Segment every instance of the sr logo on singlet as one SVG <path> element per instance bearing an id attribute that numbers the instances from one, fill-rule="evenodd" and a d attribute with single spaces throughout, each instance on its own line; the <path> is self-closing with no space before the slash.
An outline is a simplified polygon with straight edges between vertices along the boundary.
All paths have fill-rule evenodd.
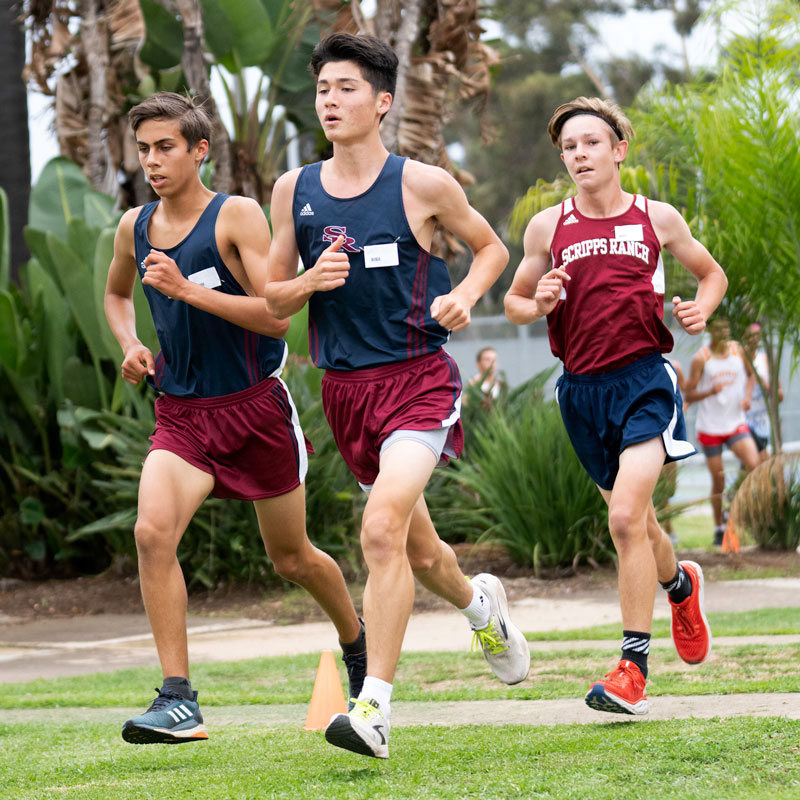
<path id="1" fill-rule="evenodd" d="M 325 226 L 322 237 L 324 242 L 332 243 L 336 241 L 339 236 L 344 237 L 344 241 L 340 249 L 349 252 L 355 253 L 360 252 L 360 248 L 355 246 L 356 242 L 355 239 L 347 235 L 346 226 Z"/>

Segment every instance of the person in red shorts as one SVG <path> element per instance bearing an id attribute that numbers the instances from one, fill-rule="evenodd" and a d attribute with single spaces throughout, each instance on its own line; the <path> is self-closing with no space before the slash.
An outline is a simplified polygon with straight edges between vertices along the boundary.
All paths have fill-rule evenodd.
<path id="1" fill-rule="evenodd" d="M 567 432 L 580 460 L 608 504 L 610 534 L 618 556 L 618 580 L 623 629 L 621 658 L 614 669 L 590 687 L 585 700 L 592 709 L 640 715 L 649 712 L 645 689 L 656 581 L 667 591 L 672 608 L 672 636 L 679 656 L 688 663 L 702 663 L 711 648 L 711 633 L 703 611 L 703 574 L 698 564 L 689 561 L 677 562 L 670 540 L 657 521 L 652 495 L 664 463 L 693 455 L 694 448 L 687 440 L 677 373 L 662 355 L 672 350 L 673 340 L 663 321 L 665 285 L 661 251 L 664 246 L 698 279 L 695 299 L 673 298 L 673 314 L 683 329 L 693 336 L 701 333 L 728 285 L 723 271 L 672 206 L 622 191 L 619 169 L 634 131 L 617 105 L 597 98 L 581 97 L 556 109 L 547 129 L 577 189 L 576 195 L 533 216 L 524 234 L 524 256 L 505 300 L 506 316 L 515 324 L 528 324 L 546 315 L 552 352 L 564 362 L 564 372 L 557 382 L 557 399 Z"/>
<path id="2" fill-rule="evenodd" d="M 483 217 L 471 207 L 458 183 L 443 170 L 388 153 L 381 141 L 378 125 L 391 106 L 397 72 L 397 56 L 387 44 L 372 37 L 338 33 L 319 43 L 310 62 L 317 86 L 316 110 L 326 136 L 333 144 L 333 158 L 282 175 L 275 186 L 271 206 L 274 235 L 265 294 L 270 312 L 282 319 L 309 305 L 309 343 L 313 362 L 326 370 L 322 388 L 324 409 L 338 447 L 353 474 L 369 494 L 362 521 L 361 544 L 369 574 L 363 598 L 369 671 L 351 712 L 335 716 L 326 730 L 327 742 L 370 757 L 388 758 L 390 703 L 394 677 L 414 597 L 414 578 L 463 612 L 494 673 L 509 685 L 525 680 L 531 654 L 523 634 L 510 622 L 504 589 L 498 578 L 484 573 L 467 581 L 452 549 L 437 537 L 422 493 L 437 463 L 459 454 L 462 443 L 460 416 L 461 379 L 456 364 L 442 348 L 450 332 L 468 326 L 471 308 L 496 279 L 508 261 L 507 250 Z M 429 252 L 437 221 L 464 241 L 475 255 L 467 277 L 452 290 L 445 262 Z M 297 275 L 298 255 L 307 269 Z"/>
<path id="3" fill-rule="evenodd" d="M 118 226 L 105 294 L 105 314 L 124 355 L 121 370 L 123 378 L 134 385 L 145 379 L 157 392 L 155 433 L 142 469 L 135 534 L 142 594 L 165 680 L 149 710 L 123 724 L 123 738 L 130 743 L 177 743 L 209 738 L 189 677 L 186 623 L 187 592 L 176 549 L 194 513 L 208 495 L 253 501 L 266 551 L 279 575 L 306 588 L 332 619 L 342 644 L 352 690 L 359 690 L 366 670 L 365 635 L 337 563 L 310 543 L 306 533 L 304 482 L 307 466 L 307 447 L 291 397 L 280 376 L 288 351 L 282 338 L 288 324 L 270 315 L 252 287 L 264 284 L 270 239 L 266 218 L 255 200 L 212 193 L 201 182 L 198 170 L 207 154 L 212 122 L 206 111 L 181 95 L 160 92 L 133 108 L 128 116 L 137 141 L 140 163 L 159 200 L 125 212 Z M 132 295 L 138 274 L 150 306 L 162 351 L 156 356 L 137 338 Z"/>
<path id="4" fill-rule="evenodd" d="M 746 421 L 746 411 L 750 408 L 747 393 L 748 382 L 752 381 L 752 368 L 745 357 L 741 345 L 731 340 L 729 323 L 722 319 L 715 319 L 709 325 L 710 343 L 696 352 L 692 359 L 685 394 L 687 400 L 697 404 L 697 414 L 695 422 L 697 440 L 703 450 L 712 483 L 710 499 L 714 521 L 713 546 L 722 546 L 725 529 L 725 518 L 723 510 L 723 495 L 725 487 L 725 476 L 722 458 L 723 447 L 728 447 L 738 459 L 743 470 L 749 472 L 759 464 L 758 450 Z"/>

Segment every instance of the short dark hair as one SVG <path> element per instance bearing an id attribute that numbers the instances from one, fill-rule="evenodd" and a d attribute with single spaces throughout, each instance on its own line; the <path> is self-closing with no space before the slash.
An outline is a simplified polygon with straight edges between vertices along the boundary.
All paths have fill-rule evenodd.
<path id="1" fill-rule="evenodd" d="M 132 108 L 127 115 L 134 134 L 143 122 L 155 119 L 178 120 L 180 133 L 186 139 L 189 151 L 200 141 L 204 139 L 210 142 L 212 130 L 212 117 L 203 105 L 189 96 L 171 92 L 158 92 Z"/>
<path id="2" fill-rule="evenodd" d="M 311 57 L 310 68 L 315 80 L 318 79 L 322 67 L 329 62 L 352 61 L 359 66 L 365 79 L 372 87 L 374 92 L 386 91 L 394 97 L 397 79 L 398 59 L 394 51 L 389 44 L 373 36 L 337 32 L 325 38 L 315 47 Z"/>

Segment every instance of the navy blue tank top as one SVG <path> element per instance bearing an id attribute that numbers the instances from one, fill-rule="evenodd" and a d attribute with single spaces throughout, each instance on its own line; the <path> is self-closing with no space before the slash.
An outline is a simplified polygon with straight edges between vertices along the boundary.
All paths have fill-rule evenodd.
<path id="1" fill-rule="evenodd" d="M 248 330 L 181 301 L 171 299 L 154 288 L 142 285 L 149 303 L 161 349 L 155 360 L 155 375 L 147 381 L 161 392 L 177 396 L 203 398 L 232 394 L 253 386 L 269 376 L 280 374 L 286 355 L 286 342 Z M 145 274 L 143 262 L 151 249 L 159 249 L 174 260 L 183 275 L 222 293 L 243 296 L 247 294 L 226 267 L 218 251 L 215 235 L 215 227 L 220 208 L 228 196 L 218 193 L 204 210 L 191 232 L 176 246 L 169 248 L 155 248 L 150 244 L 147 233 L 150 218 L 160 200 L 144 205 L 134 225 L 135 256 L 140 278 Z"/>
<path id="2" fill-rule="evenodd" d="M 437 351 L 447 341 L 449 333 L 430 316 L 430 306 L 435 297 L 449 293 L 451 286 L 445 262 L 422 248 L 414 237 L 405 215 L 402 193 L 402 175 L 406 159 L 390 153 L 378 178 L 363 194 L 350 198 L 336 198 L 326 193 L 321 183 L 321 161 L 302 168 L 296 184 L 293 203 L 295 234 L 300 255 L 306 268 L 312 268 L 322 252 L 341 235 L 346 238 L 341 250 L 349 256 L 350 271 L 344 285 L 331 291 L 314 293 L 309 300 L 309 346 L 312 359 L 319 368 L 341 370 L 364 369 L 405 360 Z M 370 249 L 376 245 L 390 245 L 380 251 Z M 365 263 L 381 263 L 385 265 L 367 267 Z"/>

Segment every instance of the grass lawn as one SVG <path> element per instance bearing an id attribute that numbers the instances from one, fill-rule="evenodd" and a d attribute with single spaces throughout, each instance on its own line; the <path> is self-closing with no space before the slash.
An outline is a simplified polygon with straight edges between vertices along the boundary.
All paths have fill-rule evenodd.
<path id="1" fill-rule="evenodd" d="M 679 541 L 679 547 L 684 549 L 711 548 L 714 526 L 711 514 L 693 514 L 686 513 L 675 516 L 672 520 L 673 529 Z"/>
<path id="2" fill-rule="evenodd" d="M 12 800 L 258 800 L 266 798 L 367 800 L 536 798 L 610 800 L 653 797 L 658 800 L 800 798 L 800 721 L 772 718 L 648 721 L 600 714 L 597 723 L 585 725 L 432 726 L 398 727 L 391 734 L 391 760 L 379 762 L 330 747 L 319 732 L 305 732 L 291 725 L 230 724 L 214 727 L 211 740 L 174 747 L 128 745 L 118 736 L 125 708 L 140 714 L 152 696 L 149 688 L 160 683 L 160 671 L 147 668 L 0 686 L 0 709 L 53 709 L 56 722 L 5 722 L 0 710 L 0 798 Z M 497 683 L 479 653 L 406 653 L 401 658 L 394 698 L 399 701 L 581 698 L 589 684 L 613 666 L 617 653 L 616 640 L 605 648 L 534 653 L 530 678 L 516 688 Z M 707 663 L 693 668 L 680 661 L 670 647 L 653 649 L 648 687 L 649 696 L 759 692 L 800 692 L 800 645 L 717 646 Z M 211 721 L 215 705 L 308 703 L 319 659 L 316 654 L 196 665 L 192 676 Z M 728 635 L 782 632 L 800 627 L 800 610 L 781 609 L 719 615 L 714 624 Z M 78 722 L 69 707 L 99 708 L 95 719 Z M 602 628 L 577 632 L 598 639 Z"/>
<path id="3" fill-rule="evenodd" d="M 743 612 L 711 612 L 707 616 L 714 637 L 727 636 L 743 636 L 800 634 L 800 608 L 766 608 Z M 526 638 L 530 641 L 562 641 L 579 640 L 620 639 L 620 623 L 612 623 L 603 625 L 567 630 L 526 633 Z M 670 619 L 653 620 L 652 634 L 654 638 L 668 638 L 670 634 Z"/>
<path id="4" fill-rule="evenodd" d="M 800 797 L 800 722 L 764 718 L 630 723 L 615 719 L 582 726 L 483 726 L 399 728 L 392 732 L 390 761 L 377 761 L 330 747 L 319 732 L 310 733 L 284 727 L 227 727 L 215 732 L 210 741 L 177 746 L 129 746 L 120 739 L 117 724 L 0 725 L 0 797 L 18 800 L 132 800 L 253 800 L 264 798 L 401 800 L 408 797 L 459 800 L 463 798 L 591 798 L 595 800 L 652 797 L 662 800 L 780 798 Z"/>
<path id="5" fill-rule="evenodd" d="M 401 657 L 393 699 L 400 701 L 449 701 L 491 699 L 531 700 L 582 697 L 590 684 L 612 668 L 618 656 L 617 642 L 607 648 L 591 650 L 564 650 L 534 653 L 529 679 L 512 688 L 495 680 L 480 653 L 406 653 Z M 800 692 L 800 644 L 775 646 L 759 645 L 717 648 L 705 664 L 693 667 L 682 663 L 671 647 L 652 649 L 647 691 L 650 696 L 667 695 L 727 694 L 754 692 Z M 308 703 L 320 656 L 302 655 L 194 665 L 192 679 L 203 706 Z M 0 708 L 121 707 L 141 712 L 153 698 L 150 688 L 160 684 L 160 672 L 150 667 L 77 677 L 0 685 Z M 339 673 L 345 681 L 343 666 Z"/>

